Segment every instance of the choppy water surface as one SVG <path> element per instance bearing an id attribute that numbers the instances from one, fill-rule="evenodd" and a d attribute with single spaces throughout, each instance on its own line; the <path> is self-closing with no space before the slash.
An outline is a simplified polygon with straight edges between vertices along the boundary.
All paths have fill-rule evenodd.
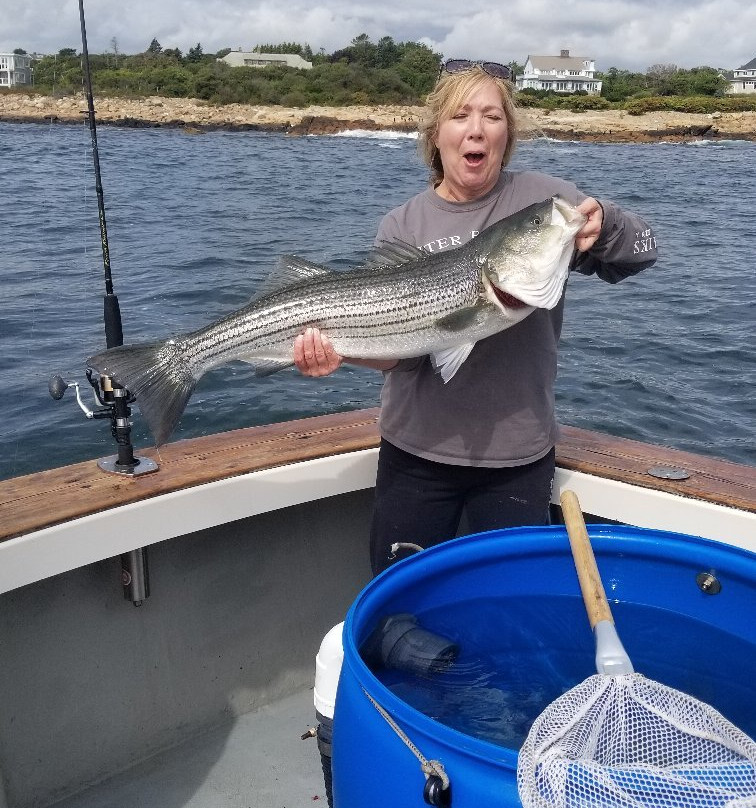
<path id="1" fill-rule="evenodd" d="M 755 357 L 756 241 L 749 212 L 756 208 L 756 144 L 735 142 L 695 144 L 612 145 L 534 141 L 519 145 L 514 166 L 538 168 L 574 180 L 586 193 L 614 200 L 645 215 L 656 227 L 662 256 L 656 267 L 614 287 L 584 276 L 571 278 L 558 384 L 559 415 L 561 422 L 749 463 L 756 463 Z M 282 253 L 293 252 L 316 261 L 346 268 L 366 256 L 382 213 L 422 188 L 426 177 L 412 138 L 385 136 L 287 138 L 281 135 L 253 133 L 186 134 L 179 130 L 129 130 L 101 127 L 98 132 L 114 283 L 123 311 L 125 342 L 152 339 L 194 329 L 246 303 Z M 89 134 L 84 126 L 0 124 L 0 180 L 3 190 L 0 315 L 0 478 L 112 453 L 107 423 L 86 421 L 69 393 L 61 403 L 52 401 L 46 387 L 54 372 L 84 383 L 84 359 L 102 347 L 103 273 Z M 242 364 L 216 369 L 202 380 L 174 436 L 178 438 L 378 404 L 381 376 L 367 369 L 344 368 L 328 379 L 308 380 L 290 370 L 259 380 Z M 137 411 L 133 438 L 137 446 L 151 442 Z"/>

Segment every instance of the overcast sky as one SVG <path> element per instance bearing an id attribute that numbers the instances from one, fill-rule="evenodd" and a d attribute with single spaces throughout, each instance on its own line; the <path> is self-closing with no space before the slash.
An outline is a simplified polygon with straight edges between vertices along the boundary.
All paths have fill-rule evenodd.
<path id="1" fill-rule="evenodd" d="M 654 64 L 673 64 L 686 69 L 704 65 L 732 70 L 756 58 L 756 0 L 218 0 L 84 0 L 89 53 L 112 51 L 114 39 L 119 52 L 129 54 L 143 52 L 155 37 L 163 47 L 186 51 L 200 42 L 205 54 L 228 48 L 250 50 L 257 44 L 296 42 L 329 53 L 346 46 L 359 34 L 366 33 L 374 43 L 386 35 L 398 42 L 418 41 L 449 57 L 525 62 L 529 54 L 554 55 L 567 48 L 572 55 L 594 58 L 598 71 L 615 67 L 641 73 Z M 63 47 L 81 49 L 78 0 L 31 0 L 16 3 L 7 0 L 0 11 L 0 53 L 23 47 L 27 52 L 56 53 Z"/>

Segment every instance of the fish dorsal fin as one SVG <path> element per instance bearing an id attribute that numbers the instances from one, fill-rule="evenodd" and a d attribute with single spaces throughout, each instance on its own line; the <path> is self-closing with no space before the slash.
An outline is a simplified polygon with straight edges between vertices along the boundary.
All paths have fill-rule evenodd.
<path id="1" fill-rule="evenodd" d="M 435 371 L 441 375 L 444 383 L 447 383 L 456 373 L 470 354 L 476 343 L 470 342 L 456 347 L 437 352 L 431 355 L 431 362 Z"/>
<path id="2" fill-rule="evenodd" d="M 278 260 L 274 269 L 263 282 L 253 299 L 278 291 L 304 280 L 333 273 L 335 271 L 328 267 L 311 262 L 293 255 L 283 255 Z"/>
<path id="3" fill-rule="evenodd" d="M 410 261 L 420 259 L 430 254 L 423 249 L 402 241 L 394 241 L 385 243 L 374 248 L 364 265 L 367 269 L 371 267 L 375 268 L 389 266 L 400 266 Z"/>

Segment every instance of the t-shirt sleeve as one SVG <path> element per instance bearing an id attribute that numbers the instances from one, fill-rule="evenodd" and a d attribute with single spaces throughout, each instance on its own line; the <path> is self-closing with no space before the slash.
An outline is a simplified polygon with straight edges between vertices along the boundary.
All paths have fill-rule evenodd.
<path id="1" fill-rule="evenodd" d="M 606 282 L 616 283 L 653 265 L 657 259 L 657 245 L 654 230 L 644 219 L 635 214 L 625 211 L 611 201 L 599 200 L 604 212 L 604 217 L 600 235 L 593 247 L 585 253 L 578 253 L 574 268 L 582 274 L 594 274 Z"/>

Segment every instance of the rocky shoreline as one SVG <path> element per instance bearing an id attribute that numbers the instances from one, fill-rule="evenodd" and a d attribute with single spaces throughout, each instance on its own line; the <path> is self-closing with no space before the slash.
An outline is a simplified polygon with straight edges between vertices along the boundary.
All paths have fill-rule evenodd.
<path id="1" fill-rule="evenodd" d="M 96 98 L 97 123 L 137 128 L 167 127 L 182 128 L 189 133 L 217 130 L 243 131 L 248 130 L 280 132 L 290 135 L 334 134 L 348 130 L 415 132 L 423 110 L 414 106 L 373 106 L 292 108 L 236 104 L 214 106 L 200 100 L 150 97 L 144 99 Z M 756 112 L 694 114 L 655 112 L 633 117 L 623 111 L 591 111 L 580 113 L 525 108 L 517 111 L 521 139 L 548 137 L 556 139 L 613 142 L 641 142 L 739 139 L 756 141 Z M 0 93 L 0 121 L 78 123 L 85 122 L 86 101 L 83 95 L 59 98 L 13 93 Z"/>

